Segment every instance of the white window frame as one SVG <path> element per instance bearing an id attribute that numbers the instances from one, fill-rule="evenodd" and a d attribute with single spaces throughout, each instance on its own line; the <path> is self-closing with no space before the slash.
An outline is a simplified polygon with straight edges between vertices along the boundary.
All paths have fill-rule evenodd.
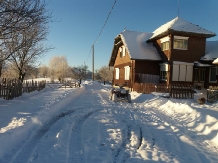
<path id="1" fill-rule="evenodd" d="M 169 50 L 170 46 L 170 37 L 168 36 L 166 37 L 165 37 L 161 39 L 160 38 L 161 46 L 162 51 L 167 50 Z"/>
<path id="2" fill-rule="evenodd" d="M 124 69 L 125 69 L 125 73 L 124 76 L 125 74 L 124 78 L 125 80 L 129 80 L 130 78 L 130 67 L 129 66 L 125 66 Z"/>
<path id="3" fill-rule="evenodd" d="M 169 47 L 170 42 L 168 41 L 161 43 L 161 49 L 162 51 L 167 50 L 169 50 L 170 45 Z"/>
<path id="4" fill-rule="evenodd" d="M 187 70 L 186 72 L 186 66 L 188 65 L 181 65 L 183 64 L 179 65 L 179 81 L 186 81 L 186 74 Z"/>
<path id="5" fill-rule="evenodd" d="M 173 49 L 182 50 L 188 50 L 188 41 L 189 37 L 178 36 L 174 36 L 173 45 Z M 177 41 L 177 40 L 182 42 L 182 47 L 174 47 L 176 46 L 175 41 Z M 185 42 L 187 42 L 186 46 L 185 47 Z"/>
<path id="6" fill-rule="evenodd" d="M 215 71 L 215 75 L 217 75 L 217 71 L 217 67 L 211 67 L 210 69 L 209 78 L 209 82 L 212 83 L 217 83 L 217 79 L 213 81 L 211 81 L 211 69 L 216 69 Z M 215 78 L 216 78 L 216 77 L 215 76 Z"/>
<path id="7" fill-rule="evenodd" d="M 165 81 L 167 81 L 168 72 L 169 68 L 168 70 L 168 64 L 164 63 L 158 65 L 160 65 L 160 80 Z M 165 74 L 167 75 L 164 75 Z"/>
<path id="8" fill-rule="evenodd" d="M 174 61 L 173 64 L 173 68 L 172 81 L 179 81 L 192 82 L 193 78 L 193 69 L 194 63 L 180 62 Z"/>
<path id="9" fill-rule="evenodd" d="M 118 81 L 119 77 L 119 68 L 115 68 L 115 79 L 117 79 Z"/>
<path id="10" fill-rule="evenodd" d="M 126 52 L 125 46 L 121 47 L 123 48 L 123 51 L 121 52 L 123 52 L 122 56 L 124 57 Z"/>
<path id="11" fill-rule="evenodd" d="M 126 52 L 125 51 L 125 46 L 122 46 L 119 48 L 120 54 L 121 59 L 123 57 L 124 57 Z"/>
<path id="12" fill-rule="evenodd" d="M 186 81 L 191 82 L 193 81 L 193 65 L 186 65 Z"/>
<path id="13" fill-rule="evenodd" d="M 172 81 L 179 81 L 179 65 L 175 64 L 173 64 L 173 70 L 172 77 Z"/>

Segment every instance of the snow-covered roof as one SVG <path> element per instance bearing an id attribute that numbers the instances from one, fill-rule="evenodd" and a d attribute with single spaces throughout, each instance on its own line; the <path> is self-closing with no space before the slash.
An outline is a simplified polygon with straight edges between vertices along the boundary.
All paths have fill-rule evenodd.
<path id="1" fill-rule="evenodd" d="M 201 60 L 210 60 L 208 61 L 215 60 L 217 57 L 218 59 L 218 41 L 206 41 L 206 51 L 205 56 L 202 57 Z"/>
<path id="2" fill-rule="evenodd" d="M 218 64 L 218 58 L 214 60 L 213 63 L 214 64 Z"/>
<path id="3" fill-rule="evenodd" d="M 195 61 L 194 64 L 196 67 L 211 67 L 213 65 L 209 64 L 204 64 L 197 61 Z"/>
<path id="4" fill-rule="evenodd" d="M 153 33 L 155 33 L 149 38 L 152 39 L 169 31 L 170 30 L 181 32 L 186 32 L 190 33 L 201 34 L 211 37 L 216 35 L 216 34 L 203 28 L 199 26 L 186 21 L 179 17 L 176 17 L 176 18 L 170 21 L 156 29 Z"/>
<path id="5" fill-rule="evenodd" d="M 126 30 L 122 32 L 121 33 L 120 35 L 123 42 L 129 53 L 131 59 L 151 60 L 161 60 L 160 54 L 158 52 L 152 43 L 145 42 L 153 35 L 153 33 L 139 32 Z"/>

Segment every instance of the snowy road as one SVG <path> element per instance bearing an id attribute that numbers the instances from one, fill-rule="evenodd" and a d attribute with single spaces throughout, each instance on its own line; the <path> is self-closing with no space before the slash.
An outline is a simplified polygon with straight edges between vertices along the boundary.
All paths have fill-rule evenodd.
<path id="1" fill-rule="evenodd" d="M 154 162 L 170 162 L 191 163 L 196 162 L 201 163 L 214 162 L 218 162 L 217 153 L 218 151 L 217 146 L 210 144 L 205 144 L 204 137 L 198 136 L 195 131 L 190 129 L 188 125 L 193 119 L 190 117 L 175 116 L 177 113 L 170 113 L 165 110 L 157 109 L 151 105 L 153 99 L 143 103 L 134 102 L 130 104 L 121 102 L 114 103 L 108 99 L 108 92 L 104 90 L 99 89 L 99 84 L 92 84 L 80 89 L 80 96 L 74 98 L 69 102 L 72 94 L 68 94 L 66 98 L 68 102 L 60 104 L 61 108 L 57 115 L 53 116 L 39 128 L 14 152 L 13 156 L 5 162 L 18 163 L 46 163 L 50 162 L 55 163 L 131 163 Z M 167 102 L 159 100 L 160 104 Z"/>

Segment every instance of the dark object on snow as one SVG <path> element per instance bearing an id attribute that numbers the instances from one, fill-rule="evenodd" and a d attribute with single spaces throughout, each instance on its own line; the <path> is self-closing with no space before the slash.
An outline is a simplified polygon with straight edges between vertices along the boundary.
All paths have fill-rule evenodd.
<path id="1" fill-rule="evenodd" d="M 120 101 L 126 101 L 130 103 L 131 103 L 131 95 L 129 94 L 129 90 L 125 88 L 123 87 L 125 86 L 114 86 L 116 87 L 112 87 L 109 95 L 109 100 L 111 100 L 115 102 Z"/>
<path id="2" fill-rule="evenodd" d="M 206 100 L 203 96 L 202 98 L 201 98 L 197 100 L 199 104 L 204 104 Z"/>

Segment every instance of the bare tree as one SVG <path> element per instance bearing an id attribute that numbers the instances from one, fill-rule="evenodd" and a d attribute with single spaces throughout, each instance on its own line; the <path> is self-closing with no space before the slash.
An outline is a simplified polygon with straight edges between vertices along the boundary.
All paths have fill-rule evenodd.
<path id="1" fill-rule="evenodd" d="M 88 66 L 86 65 L 80 65 L 82 66 L 74 67 L 72 68 L 73 76 L 76 80 L 79 80 L 80 85 L 82 80 L 82 79 L 86 79 L 88 77 L 89 73 Z"/>
<path id="2" fill-rule="evenodd" d="M 32 38 L 33 37 L 25 37 L 25 42 L 23 36 L 31 33 L 32 30 L 36 31 L 36 29 L 39 31 L 43 29 L 42 27 L 43 25 L 44 29 L 48 29 L 47 25 L 49 20 L 50 20 L 50 16 L 45 7 L 46 7 L 45 1 L 41 0 L 6 0 L 1 0 L 0 3 L 0 58 L 0 73 L 1 71 L 1 65 L 3 61 L 7 60 L 16 52 L 23 48 L 29 48 L 26 44 L 27 42 L 31 42 Z M 20 71 L 22 76 L 23 72 Z"/>
<path id="3" fill-rule="evenodd" d="M 2 69 L 2 76 L 0 77 L 7 78 L 18 78 L 18 74 L 16 70 L 15 71 L 13 67 L 15 66 L 8 64 L 4 64 L 3 68 Z"/>
<path id="4" fill-rule="evenodd" d="M 100 74 L 99 75 L 99 70 L 95 70 L 94 76 L 95 74 L 94 79 L 100 81 L 102 80 Z"/>
<path id="5" fill-rule="evenodd" d="M 49 68 L 45 65 L 41 66 L 38 68 L 38 75 L 42 77 L 48 77 L 49 75 Z"/>
<path id="6" fill-rule="evenodd" d="M 108 66 L 104 66 L 102 67 L 98 70 L 98 74 L 99 74 L 101 80 L 104 81 L 104 85 L 107 80 L 107 82 L 111 82 L 113 79 L 113 71 L 111 68 L 110 70 Z"/>
<path id="7" fill-rule="evenodd" d="M 49 64 L 50 73 L 50 77 L 53 79 L 57 78 L 60 82 L 64 81 L 64 78 L 67 77 L 67 74 L 69 70 L 68 61 L 67 63 L 67 58 L 64 56 L 55 56 L 51 58 Z"/>
<path id="8" fill-rule="evenodd" d="M 26 67 L 29 66 L 34 67 L 37 62 L 37 58 L 41 57 L 43 54 L 44 53 L 51 49 L 50 47 L 47 47 L 41 43 L 41 42 L 45 40 L 47 33 L 47 31 L 45 27 L 44 29 L 44 25 L 39 25 L 41 24 L 34 26 L 32 26 L 32 28 L 18 33 L 14 33 L 14 35 L 13 39 L 15 40 L 14 42 L 10 44 L 6 44 L 8 49 L 11 51 L 13 51 L 17 44 L 17 43 L 22 42 L 21 44 L 25 44 L 25 46 L 14 52 L 10 57 L 8 61 L 9 62 L 13 62 L 16 67 L 14 68 L 18 70 L 17 71 L 19 75 L 19 80 L 20 78 L 22 82 L 24 78 L 26 73 L 29 69 Z"/>

